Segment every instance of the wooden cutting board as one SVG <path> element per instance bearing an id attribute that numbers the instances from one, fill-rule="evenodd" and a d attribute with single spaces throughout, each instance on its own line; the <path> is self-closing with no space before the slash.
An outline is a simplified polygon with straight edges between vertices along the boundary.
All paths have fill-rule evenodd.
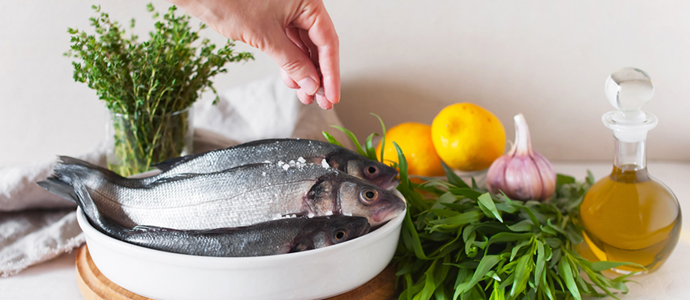
<path id="1" fill-rule="evenodd" d="M 88 300 L 123 300 L 127 299 L 140 300 L 150 300 L 149 298 L 143 297 L 133 293 L 119 286 L 112 282 L 101 273 L 93 262 L 89 253 L 87 245 L 83 245 L 77 250 L 76 259 L 76 266 L 78 285 L 83 296 Z M 386 300 L 393 299 L 395 295 L 394 280 L 395 282 L 395 268 L 391 265 L 373 279 L 356 289 L 347 293 L 328 299 L 331 300 Z"/>

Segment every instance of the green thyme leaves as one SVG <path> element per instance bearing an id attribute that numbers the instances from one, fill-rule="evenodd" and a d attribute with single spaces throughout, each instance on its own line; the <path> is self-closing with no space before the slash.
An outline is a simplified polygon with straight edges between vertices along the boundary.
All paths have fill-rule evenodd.
<path id="1" fill-rule="evenodd" d="M 149 40 L 142 41 L 135 35 L 126 36 L 123 27 L 97 6 L 92 6 L 98 16 L 90 18 L 95 34 L 71 28 L 67 30 L 71 37 L 71 48 L 65 55 L 73 58 L 73 77 L 75 81 L 85 83 L 96 92 L 113 114 L 115 163 L 108 166 L 121 175 L 126 176 L 150 170 L 151 165 L 172 157 L 180 156 L 184 152 L 188 131 L 188 117 L 184 112 L 208 89 L 216 93 L 211 78 L 218 74 L 228 72 L 224 67 L 226 63 L 245 61 L 253 58 L 249 52 L 234 53 L 233 44 L 230 40 L 224 47 L 218 48 L 207 39 L 201 39 L 198 31 L 191 30 L 189 15 L 175 15 L 176 7 L 172 6 L 165 14 L 158 14 L 150 3 L 147 7 L 156 21 L 154 30 L 149 33 Z M 129 27 L 134 27 L 136 21 L 130 20 Z M 206 26 L 201 25 L 200 30 Z"/>

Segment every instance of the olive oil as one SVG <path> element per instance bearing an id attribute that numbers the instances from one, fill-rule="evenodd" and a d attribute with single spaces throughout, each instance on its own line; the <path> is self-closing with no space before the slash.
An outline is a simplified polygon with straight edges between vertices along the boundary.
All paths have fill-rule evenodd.
<path id="1" fill-rule="evenodd" d="M 670 189 L 659 181 L 649 176 L 646 164 L 646 133 L 657 125 L 658 120 L 654 115 L 643 112 L 640 108 L 651 100 L 654 89 L 650 78 L 643 70 L 627 68 L 610 75 L 606 82 L 605 90 L 608 100 L 618 110 L 606 113 L 602 118 L 604 125 L 613 131 L 615 139 L 614 165 L 611 174 L 595 183 L 584 197 L 580 210 L 585 244 L 578 247 L 585 257 L 588 247 L 597 260 L 623 262 L 628 262 L 636 264 L 618 267 L 615 271 L 622 273 L 634 271 L 641 273 L 651 272 L 659 268 L 668 258 L 678 242 L 682 221 L 681 210 L 676 197 Z"/>
<path id="2" fill-rule="evenodd" d="M 593 185 L 582 202 L 581 217 L 585 229 L 585 241 L 598 260 L 633 262 L 645 267 L 631 266 L 621 266 L 616 271 L 653 271 L 664 263 L 677 243 L 679 238 L 682 219 L 680 210 L 676 197 L 664 184 L 650 177 L 646 168 L 635 170 L 635 166 L 628 165 L 621 168 L 615 166 L 610 176 L 603 178 Z"/>

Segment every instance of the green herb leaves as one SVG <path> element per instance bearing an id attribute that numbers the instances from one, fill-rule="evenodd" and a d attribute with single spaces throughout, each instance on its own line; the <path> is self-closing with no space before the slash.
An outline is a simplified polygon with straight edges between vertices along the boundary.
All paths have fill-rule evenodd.
<path id="1" fill-rule="evenodd" d="M 547 202 L 529 201 L 523 202 L 510 199 L 504 194 L 492 194 L 477 186 L 473 179 L 471 187 L 444 164 L 448 181 L 432 180 L 419 184 L 411 182 L 407 176 L 405 156 L 395 144 L 400 159 L 397 163 L 401 181 L 398 189 L 408 201 L 408 207 L 404 221 L 399 245 L 393 262 L 398 266 L 398 283 L 402 292 L 398 299 L 420 300 L 425 299 L 581 299 L 582 295 L 602 296 L 607 295 L 615 297 L 614 291 L 627 292 L 628 275 L 610 279 L 601 274 L 603 270 L 619 266 L 626 263 L 600 262 L 592 263 L 582 258 L 573 250 L 582 240 L 582 228 L 578 226 L 579 206 L 586 192 L 594 181 L 590 173 L 585 182 L 578 182 L 572 177 L 558 174 L 556 194 Z M 373 146 L 368 140 L 363 150 L 352 134 L 348 134 L 363 155 L 372 154 Z M 336 142 L 331 136 L 325 133 L 330 142 Z M 588 280 L 582 278 L 581 273 L 587 274 Z"/>
<path id="2" fill-rule="evenodd" d="M 139 112 L 156 115 L 183 110 L 191 105 L 205 88 L 214 89 L 210 78 L 217 74 L 227 72 L 223 67 L 226 63 L 254 59 L 250 53 L 234 53 L 232 48 L 234 44 L 230 41 L 222 48 L 218 49 L 207 39 L 201 40 L 197 31 L 193 31 L 189 24 L 190 19 L 189 15 L 175 16 L 176 7 L 172 6 L 161 18 L 150 3 L 148 9 L 157 21 L 148 41 L 138 42 L 138 36 L 125 37 L 125 32 L 117 22 L 111 21 L 108 14 L 101 12 L 99 16 L 90 19 L 97 35 L 90 35 L 85 32 L 70 28 L 67 32 L 71 34 L 71 50 L 65 54 L 79 60 L 73 63 L 75 81 L 87 83 L 89 87 L 95 90 L 111 111 L 130 115 Z M 100 7 L 94 6 L 96 13 L 100 12 Z M 130 27 L 135 25 L 132 19 Z"/>
<path id="3" fill-rule="evenodd" d="M 137 35 L 125 36 L 125 32 L 117 22 L 112 21 L 107 13 L 101 12 L 99 6 L 92 7 L 99 16 L 90 18 L 91 24 L 95 31 L 94 35 L 72 28 L 68 29 L 71 39 L 71 50 L 64 54 L 76 59 L 73 63 L 75 81 L 85 83 L 94 90 L 112 113 L 122 115 L 121 122 L 115 122 L 115 148 L 126 167 L 116 169 L 121 175 L 126 176 L 148 170 L 150 165 L 181 154 L 183 148 L 179 145 L 185 138 L 186 130 L 173 130 L 168 127 L 182 127 L 186 124 L 170 124 L 168 115 L 188 109 L 200 96 L 206 88 L 216 93 L 211 78 L 217 74 L 226 72 L 224 65 L 229 62 L 245 61 L 253 58 L 249 52 L 234 53 L 231 40 L 223 47 L 218 49 L 207 39 L 200 39 L 198 32 L 191 29 L 189 15 L 177 16 L 175 6 L 170 7 L 166 14 L 159 15 L 150 3 L 147 7 L 157 21 L 148 41 L 139 42 Z M 130 28 L 136 23 L 131 20 Z"/>
<path id="4" fill-rule="evenodd" d="M 582 241 L 581 228 L 576 225 L 574 217 L 579 206 L 571 204 L 580 200 L 590 184 L 566 180 L 559 184 L 556 198 L 548 202 L 529 201 L 525 202 L 511 200 L 503 194 L 483 193 L 483 190 L 467 188 L 465 184 L 455 185 L 449 182 L 442 184 L 428 182 L 420 185 L 410 183 L 399 190 L 407 197 L 419 198 L 417 187 L 431 184 L 446 187 L 445 193 L 428 196 L 422 201 L 439 205 L 444 208 L 427 209 L 425 205 L 417 207 L 411 202 L 408 210 L 409 220 L 403 230 L 403 247 L 399 247 L 394 261 L 399 267 L 398 275 L 406 278 L 401 282 L 406 292 L 399 299 L 562 299 L 567 295 L 574 299 L 581 299 L 581 294 L 603 295 L 579 275 L 582 270 L 597 287 L 607 295 L 614 295 L 612 290 L 628 291 L 623 285 L 601 275 L 600 271 L 624 264 L 607 262 L 591 263 L 574 253 L 574 246 Z M 437 261 L 449 261 L 451 275 L 433 282 L 433 288 L 442 290 L 444 295 L 440 298 L 436 292 L 430 297 L 416 293 L 414 287 L 419 286 L 423 289 L 428 287 L 428 270 L 437 267 L 431 264 Z M 421 256 L 419 252 L 435 254 Z M 410 241 L 404 237 L 416 237 Z M 462 247 L 452 247 L 456 244 Z"/>

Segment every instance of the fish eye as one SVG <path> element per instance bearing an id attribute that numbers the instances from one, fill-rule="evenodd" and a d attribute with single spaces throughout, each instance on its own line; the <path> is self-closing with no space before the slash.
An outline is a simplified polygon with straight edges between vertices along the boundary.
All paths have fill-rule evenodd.
<path id="1" fill-rule="evenodd" d="M 366 175 L 370 177 L 373 176 L 377 175 L 379 170 L 378 169 L 376 166 L 370 166 L 365 169 L 366 173 Z"/>
<path id="2" fill-rule="evenodd" d="M 363 199 L 365 203 L 370 203 L 376 200 L 378 196 L 378 192 L 375 190 L 365 190 L 361 192 L 362 199 Z"/>
<path id="3" fill-rule="evenodd" d="M 341 242 L 345 240 L 348 234 L 346 233 L 348 233 L 346 229 L 340 229 L 336 231 L 334 235 L 334 238 L 336 242 Z"/>

